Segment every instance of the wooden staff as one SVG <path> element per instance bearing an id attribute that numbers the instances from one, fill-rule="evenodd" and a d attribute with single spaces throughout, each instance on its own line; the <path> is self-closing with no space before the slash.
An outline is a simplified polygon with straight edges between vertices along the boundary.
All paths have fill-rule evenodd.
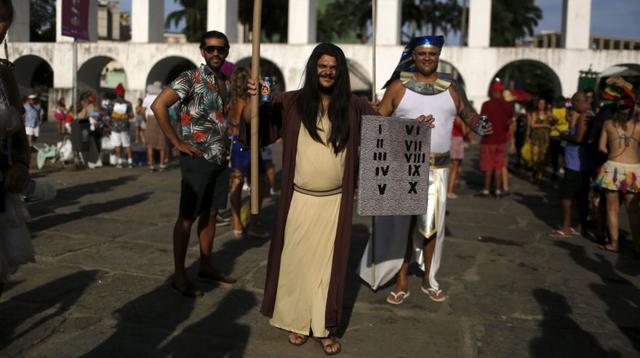
<path id="1" fill-rule="evenodd" d="M 376 100 L 376 46 L 377 36 L 376 32 L 377 26 L 377 0 L 372 0 L 372 68 L 372 100 L 375 104 Z M 371 256 L 372 271 L 371 269 L 372 277 L 372 286 L 376 286 L 376 263 L 375 240 L 375 216 L 371 216 L 371 252 L 372 258 Z"/>
<path id="2" fill-rule="evenodd" d="M 376 32 L 377 26 L 377 0 L 373 0 L 372 3 L 372 68 L 372 101 L 375 102 L 376 100 L 376 48 L 377 36 Z"/>
<path id="3" fill-rule="evenodd" d="M 259 181 L 258 164 L 259 144 L 258 137 L 259 115 L 259 93 L 251 98 L 252 113 L 251 120 L 250 145 L 251 167 L 251 215 L 259 215 Z M 260 64 L 260 48 L 261 26 L 261 18 L 262 0 L 254 0 L 253 13 L 252 52 L 252 71 L 251 75 L 255 82 L 259 88 Z"/>

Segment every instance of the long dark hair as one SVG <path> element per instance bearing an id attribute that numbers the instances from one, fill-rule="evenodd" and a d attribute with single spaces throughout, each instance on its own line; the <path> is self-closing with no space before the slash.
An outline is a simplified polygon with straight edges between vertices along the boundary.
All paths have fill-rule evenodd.
<path id="1" fill-rule="evenodd" d="M 322 143 L 318 131 L 317 118 L 320 111 L 327 112 L 331 125 L 331 129 L 328 140 L 336 154 L 344 150 L 349 136 L 349 107 L 351 96 L 351 89 L 347 61 L 342 49 L 330 43 L 320 43 L 313 51 L 306 65 L 304 86 L 300 91 L 297 100 L 297 108 L 303 124 L 310 135 L 316 141 Z M 320 87 L 317 66 L 318 61 L 324 54 L 335 58 L 337 63 L 336 73 L 330 99 L 329 108 L 322 108 L 320 95 L 322 90 Z"/>

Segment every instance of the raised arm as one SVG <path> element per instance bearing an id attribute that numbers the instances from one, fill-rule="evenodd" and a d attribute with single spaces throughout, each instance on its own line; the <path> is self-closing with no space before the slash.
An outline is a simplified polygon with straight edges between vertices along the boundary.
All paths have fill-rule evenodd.
<path id="1" fill-rule="evenodd" d="M 258 130 L 259 138 L 259 146 L 263 147 L 275 142 L 282 137 L 285 118 L 285 110 L 296 110 L 290 108 L 295 105 L 292 99 L 293 94 L 286 92 L 275 96 L 271 102 L 263 103 L 259 105 L 259 126 Z M 258 94 L 257 85 L 253 79 L 247 79 L 247 92 L 248 96 L 247 103 L 242 110 L 239 141 L 244 145 L 249 145 L 251 118 L 253 111 L 250 99 Z"/>
<path id="2" fill-rule="evenodd" d="M 483 136 L 492 133 L 491 124 L 487 123 L 484 128 L 479 120 L 479 116 L 478 114 L 468 100 L 465 92 L 457 81 L 454 80 L 449 88 L 450 93 L 456 106 L 458 116 L 459 116 L 464 123 L 468 125 L 470 129 L 480 136 Z"/>
<path id="3" fill-rule="evenodd" d="M 581 144 L 584 139 L 585 139 L 587 131 L 587 123 L 589 119 L 585 113 L 578 113 L 574 112 L 574 116 L 577 116 L 576 120 L 578 124 L 577 129 L 573 135 L 566 135 L 560 136 L 564 139 L 573 143 L 577 144 Z M 573 120 L 572 123 L 576 123 Z"/>

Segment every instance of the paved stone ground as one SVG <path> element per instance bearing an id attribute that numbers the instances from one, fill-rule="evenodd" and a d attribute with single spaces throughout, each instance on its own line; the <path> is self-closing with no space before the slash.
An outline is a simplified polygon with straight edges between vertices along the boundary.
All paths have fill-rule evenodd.
<path id="1" fill-rule="evenodd" d="M 174 165 L 168 172 L 151 174 L 142 168 L 126 169 L 107 168 L 80 171 L 62 170 L 43 173 L 59 187 L 57 199 L 30 205 L 37 262 L 23 266 L 12 278 L 0 300 L 0 357 L 26 356 L 31 357 L 201 356 L 216 357 L 324 357 L 316 341 L 298 348 L 287 344 L 285 333 L 271 328 L 259 312 L 269 240 L 232 239 L 229 227 L 221 228 L 213 249 L 216 264 L 240 280 L 235 286 L 225 287 L 197 282 L 206 292 L 205 297 L 196 301 L 182 298 L 166 284 L 172 269 L 171 231 L 178 203 L 179 173 Z M 595 244 L 583 238 L 551 239 L 546 235 L 559 221 L 560 210 L 551 183 L 539 187 L 528 184 L 522 174 L 512 176 L 513 197 L 500 199 L 476 197 L 481 181 L 477 168 L 477 148 L 470 148 L 459 187 L 460 198 L 450 201 L 444 257 L 439 278 L 450 299 L 438 305 L 419 292 L 419 276 L 411 277 L 412 296 L 402 305 L 394 308 L 384 302 L 388 287 L 373 293 L 350 272 L 345 303 L 344 357 L 635 357 L 640 354 L 640 264 L 627 254 L 615 255 L 600 251 Z M 369 234 L 370 219 L 355 217 L 351 267 L 357 263 Z M 198 247 L 194 236 L 188 254 L 191 275 L 195 277 Z M 267 200 L 262 220 L 268 227 L 273 221 L 275 202 Z"/>

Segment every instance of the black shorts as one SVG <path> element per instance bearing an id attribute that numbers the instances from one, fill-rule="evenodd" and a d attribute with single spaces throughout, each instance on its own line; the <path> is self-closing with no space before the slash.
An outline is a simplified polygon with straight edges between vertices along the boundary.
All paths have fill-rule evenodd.
<path id="1" fill-rule="evenodd" d="M 205 159 L 200 157 L 192 157 L 181 153 L 180 158 L 181 176 L 182 174 L 179 217 L 183 218 L 194 219 L 203 214 L 207 214 L 213 209 L 222 209 L 226 208 L 229 189 L 229 181 L 230 171 L 227 164 L 220 165 L 212 163 Z"/>
<path id="2" fill-rule="evenodd" d="M 561 199 L 572 199 L 576 198 L 580 194 L 584 194 L 585 190 L 588 194 L 590 183 L 590 177 L 588 172 L 584 172 L 572 170 L 564 167 L 564 175 L 562 180 L 559 186 Z"/>

